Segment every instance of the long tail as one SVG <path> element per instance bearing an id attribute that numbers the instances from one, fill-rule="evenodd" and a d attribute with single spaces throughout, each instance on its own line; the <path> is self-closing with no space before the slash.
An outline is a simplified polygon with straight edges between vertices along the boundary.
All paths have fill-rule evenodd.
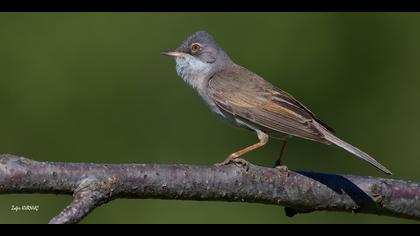
<path id="1" fill-rule="evenodd" d="M 369 155 L 368 154 L 353 146 L 349 144 L 338 138 L 329 132 L 329 131 L 325 130 L 324 134 L 326 139 L 337 146 L 342 148 L 355 155 L 361 159 L 366 161 L 378 169 L 389 175 L 392 175 L 392 172 L 390 171 L 385 167 Z"/>

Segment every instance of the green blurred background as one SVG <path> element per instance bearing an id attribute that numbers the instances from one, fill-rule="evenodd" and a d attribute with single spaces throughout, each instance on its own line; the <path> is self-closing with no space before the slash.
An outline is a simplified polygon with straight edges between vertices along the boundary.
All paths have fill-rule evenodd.
<path id="1" fill-rule="evenodd" d="M 125 163 L 179 163 L 209 165 L 224 160 L 228 154 L 255 142 L 257 138 L 253 133 L 233 127 L 219 120 L 207 110 L 200 99 L 176 74 L 174 61 L 159 54 L 163 50 L 174 49 L 190 34 L 199 30 L 205 30 L 212 34 L 234 61 L 248 68 L 298 98 L 322 119 L 337 130 L 338 136 L 368 152 L 394 172 L 393 178 L 420 181 L 419 135 L 420 127 L 420 14 L 396 13 L 1 13 L 0 21 L 0 153 L 10 153 L 40 160 L 74 162 Z M 285 216 L 282 207 L 258 204 L 156 200 L 129 200 L 119 199 L 96 209 L 82 223 L 413 223 L 414 221 L 371 215 L 328 212 L 318 212 L 289 218 Z M 363 175 L 385 176 L 375 169 L 344 151 L 294 137 L 289 143 L 286 152 L 286 162 L 290 169 Z M 71 201 L 71 196 L 31 194 L 0 195 L 0 223 L 46 223 Z M 278 155 L 280 142 L 272 139 L 265 147 L 247 155 L 246 159 L 258 165 L 271 166 Z M 11 205 L 40 205 L 39 212 L 12 212 Z"/>

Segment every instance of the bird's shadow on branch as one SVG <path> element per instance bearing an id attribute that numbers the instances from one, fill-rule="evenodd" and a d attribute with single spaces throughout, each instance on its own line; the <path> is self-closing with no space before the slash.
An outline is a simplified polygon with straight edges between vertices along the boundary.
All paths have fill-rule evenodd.
<path id="1" fill-rule="evenodd" d="M 357 207 L 353 209 L 353 212 L 357 213 L 359 209 L 364 208 L 372 208 L 376 207 L 376 203 L 373 198 L 349 179 L 340 175 L 334 174 L 324 174 L 316 173 L 301 171 L 296 171 L 296 173 L 306 177 L 314 180 L 326 186 L 338 194 L 346 194 L 356 203 Z M 303 211 L 294 209 L 289 207 L 285 207 L 285 212 L 287 216 L 292 217 L 298 213 L 307 213 L 313 211 Z"/>

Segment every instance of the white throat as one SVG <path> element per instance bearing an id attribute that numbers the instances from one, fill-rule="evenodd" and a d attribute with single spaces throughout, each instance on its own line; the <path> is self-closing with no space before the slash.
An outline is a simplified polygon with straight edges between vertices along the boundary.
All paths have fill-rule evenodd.
<path id="1" fill-rule="evenodd" d="M 211 69 L 212 65 L 207 63 L 201 62 L 200 60 L 196 59 L 191 56 L 188 56 L 184 58 L 176 58 L 176 70 L 178 75 L 197 92 L 204 101 L 209 108 L 211 110 L 221 117 L 224 117 L 223 113 L 219 109 L 214 102 L 208 95 L 207 90 L 207 84 L 210 77 Z"/>
<path id="2" fill-rule="evenodd" d="M 193 56 L 188 56 L 184 57 L 176 57 L 176 70 L 178 75 L 189 85 L 200 93 L 200 90 L 204 88 L 208 74 L 211 68 L 211 64 L 206 63 L 194 58 Z"/>

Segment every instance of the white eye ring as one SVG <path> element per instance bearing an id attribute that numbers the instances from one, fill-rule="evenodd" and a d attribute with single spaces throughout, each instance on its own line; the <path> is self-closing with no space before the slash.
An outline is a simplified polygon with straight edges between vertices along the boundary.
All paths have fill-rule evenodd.
<path id="1" fill-rule="evenodd" d="M 191 45 L 191 52 L 195 53 L 201 50 L 202 48 L 200 44 L 196 43 L 195 43 Z"/>

